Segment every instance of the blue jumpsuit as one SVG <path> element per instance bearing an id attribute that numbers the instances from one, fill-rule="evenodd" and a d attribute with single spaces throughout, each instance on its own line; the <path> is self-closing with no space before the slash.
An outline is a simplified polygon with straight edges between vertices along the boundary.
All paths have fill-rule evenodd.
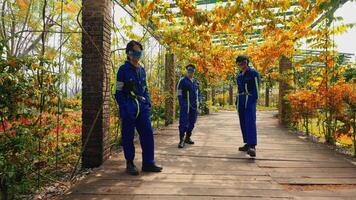
<path id="1" fill-rule="evenodd" d="M 197 80 L 195 79 L 190 80 L 187 76 L 183 76 L 180 80 L 177 86 L 179 106 L 180 106 L 179 130 L 180 136 L 184 137 L 185 133 L 192 133 L 195 124 L 197 119 L 199 103 L 201 103 L 201 94 L 199 88 L 199 84 Z"/>
<path id="2" fill-rule="evenodd" d="M 144 164 L 154 164 L 154 143 L 153 130 L 151 126 L 150 113 L 151 103 L 146 81 L 146 74 L 145 69 L 141 67 L 137 68 L 133 66 L 130 62 L 126 61 L 125 64 L 120 67 L 117 74 L 117 82 L 115 98 L 118 103 L 122 125 L 122 143 L 126 160 L 133 161 L 135 156 L 134 138 L 135 132 L 135 127 L 139 135 L 139 137 L 142 150 L 142 158 Z"/>
<path id="3" fill-rule="evenodd" d="M 240 72 L 237 76 L 238 95 L 236 99 L 237 109 L 240 121 L 240 125 L 243 137 L 243 141 L 247 144 L 253 146 L 257 145 L 257 141 L 256 118 L 256 108 L 259 90 L 260 82 L 260 77 L 258 72 L 254 69 L 248 68 L 244 75 Z"/>

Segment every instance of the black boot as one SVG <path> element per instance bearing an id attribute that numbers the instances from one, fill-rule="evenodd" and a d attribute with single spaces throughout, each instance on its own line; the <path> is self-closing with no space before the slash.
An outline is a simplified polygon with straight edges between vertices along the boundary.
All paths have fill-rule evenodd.
<path id="1" fill-rule="evenodd" d="M 143 164 L 142 167 L 142 171 L 147 172 L 161 172 L 163 168 L 159 166 L 158 166 L 155 164 L 148 164 L 150 165 L 146 164 Z"/>
<path id="2" fill-rule="evenodd" d="M 180 136 L 180 140 L 178 146 L 178 148 L 184 148 L 185 145 L 184 140 L 184 135 L 181 134 Z"/>
<path id="3" fill-rule="evenodd" d="M 254 146 L 250 146 L 247 152 L 248 155 L 250 155 L 250 157 L 256 157 L 256 150 Z"/>
<path id="4" fill-rule="evenodd" d="M 244 146 L 240 147 L 239 146 L 239 151 L 246 152 L 248 151 L 249 147 L 246 143 Z"/>
<path id="5" fill-rule="evenodd" d="M 191 137 L 192 133 L 190 132 L 189 134 L 188 132 L 185 139 L 185 143 L 190 144 L 194 144 L 194 141 L 191 140 Z"/>
<path id="6" fill-rule="evenodd" d="M 139 174 L 138 169 L 136 167 L 133 162 L 134 161 L 127 161 L 126 172 L 131 175 L 134 176 L 140 175 Z"/>

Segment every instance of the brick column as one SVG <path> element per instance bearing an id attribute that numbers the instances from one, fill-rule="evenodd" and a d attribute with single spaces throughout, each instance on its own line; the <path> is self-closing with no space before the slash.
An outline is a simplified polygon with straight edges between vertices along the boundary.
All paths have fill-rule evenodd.
<path id="1" fill-rule="evenodd" d="M 166 96 L 165 105 L 165 124 L 168 125 L 173 123 L 175 116 L 175 111 L 176 97 L 176 83 L 175 62 L 175 58 L 174 54 L 168 52 L 165 56 L 165 92 Z"/>
<path id="2" fill-rule="evenodd" d="M 82 167 L 87 168 L 98 167 L 108 158 L 109 152 L 109 119 L 110 115 L 109 111 L 110 91 L 110 62 L 111 40 L 112 6 L 111 0 L 82 0 L 83 7 L 82 18 L 83 23 L 82 48 L 82 136 L 83 148 Z M 84 145 L 88 138 L 86 146 Z"/>
<path id="3" fill-rule="evenodd" d="M 279 106 L 278 104 L 279 110 L 279 122 L 284 125 L 287 125 L 289 121 L 290 111 L 289 105 L 287 100 L 285 98 L 286 96 L 289 92 L 291 88 L 291 84 L 292 78 L 290 75 L 290 71 L 292 68 L 292 63 L 290 59 L 284 56 L 281 57 L 279 64 L 279 68 L 280 78 L 281 76 L 279 83 Z"/>

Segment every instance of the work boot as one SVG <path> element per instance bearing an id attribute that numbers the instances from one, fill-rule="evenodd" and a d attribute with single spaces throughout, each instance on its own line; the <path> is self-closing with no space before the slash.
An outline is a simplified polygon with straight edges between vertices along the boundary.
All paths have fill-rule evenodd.
<path id="1" fill-rule="evenodd" d="M 184 148 L 185 144 L 184 139 L 184 135 L 182 136 L 181 134 L 179 144 L 178 143 L 178 148 Z"/>
<path id="2" fill-rule="evenodd" d="M 163 168 L 159 166 L 158 166 L 155 164 L 143 164 L 142 167 L 142 171 L 147 172 L 161 172 Z"/>
<path id="3" fill-rule="evenodd" d="M 136 167 L 133 162 L 134 161 L 127 161 L 126 172 L 131 175 L 134 176 L 140 175 L 139 174 L 138 169 Z"/>
<path id="4" fill-rule="evenodd" d="M 246 152 L 248 151 L 249 147 L 246 143 L 244 146 L 240 147 L 239 146 L 239 151 Z"/>
<path id="5" fill-rule="evenodd" d="M 187 133 L 185 140 L 185 143 L 190 144 L 194 144 L 194 140 L 193 142 L 191 138 L 192 133 L 190 132 L 191 133 Z"/>
<path id="6" fill-rule="evenodd" d="M 248 151 L 247 152 L 248 155 L 250 155 L 250 157 L 256 157 L 256 151 L 255 147 L 249 147 Z"/>

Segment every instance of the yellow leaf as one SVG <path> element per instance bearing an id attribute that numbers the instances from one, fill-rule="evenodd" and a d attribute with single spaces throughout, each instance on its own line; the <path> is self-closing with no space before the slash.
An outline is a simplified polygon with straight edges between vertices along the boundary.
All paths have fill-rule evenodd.
<path id="1" fill-rule="evenodd" d="M 148 11 L 149 12 L 155 9 L 155 4 L 153 2 L 149 2 L 151 3 L 148 3 L 147 7 Z"/>
<path id="2" fill-rule="evenodd" d="M 22 14 L 25 14 L 27 11 L 29 7 L 30 1 L 28 0 L 16 0 L 16 2 L 21 11 Z"/>
<path id="3" fill-rule="evenodd" d="M 64 11 L 68 13 L 75 13 L 79 12 L 79 5 L 74 2 L 69 2 L 71 3 L 66 4 L 63 8 Z"/>
<path id="4" fill-rule="evenodd" d="M 129 4 L 130 0 L 121 0 L 121 2 L 125 5 Z"/>
<path id="5" fill-rule="evenodd" d="M 288 10 L 290 7 L 290 0 L 284 0 L 280 2 L 281 4 L 280 3 L 282 10 Z"/>
<path id="6" fill-rule="evenodd" d="M 55 50 L 47 50 L 45 57 L 45 58 L 49 60 L 53 60 L 57 54 Z"/>
<path id="7" fill-rule="evenodd" d="M 309 5 L 308 1 L 304 0 L 298 0 L 299 5 L 304 9 L 307 9 L 308 5 Z"/>

